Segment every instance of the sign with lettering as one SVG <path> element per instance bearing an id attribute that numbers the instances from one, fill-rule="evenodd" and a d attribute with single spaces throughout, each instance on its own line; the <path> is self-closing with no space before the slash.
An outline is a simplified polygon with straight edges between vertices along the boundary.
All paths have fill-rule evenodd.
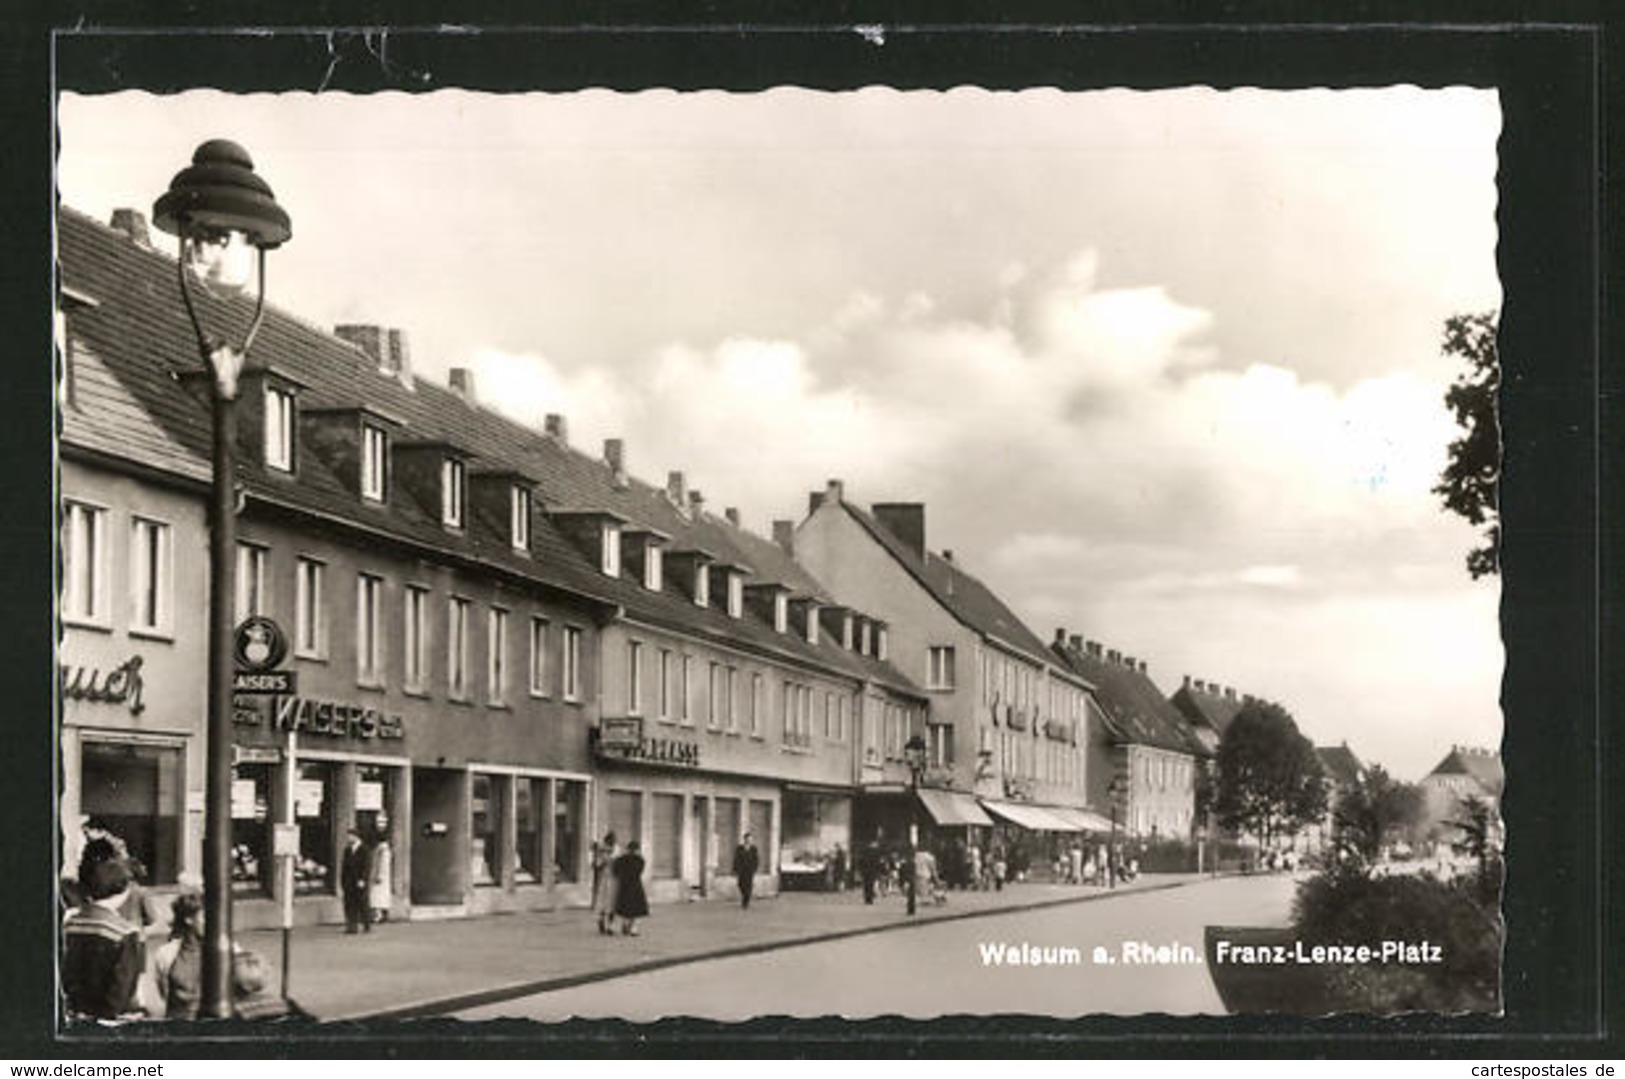
<path id="1" fill-rule="evenodd" d="M 617 750 L 634 748 L 643 741 L 643 727 L 641 717 L 616 717 L 602 719 L 600 723 L 598 745 L 606 750 L 613 749 Z"/>
<path id="2" fill-rule="evenodd" d="M 245 726 L 268 726 L 281 734 L 289 731 L 337 738 L 374 739 L 399 739 L 404 737 L 403 723 L 399 715 L 389 715 L 370 707 L 294 696 L 276 696 L 271 698 L 268 714 L 252 701 L 236 701 L 234 709 L 234 723 Z"/>
<path id="3" fill-rule="evenodd" d="M 126 704 L 132 715 L 139 715 L 144 709 L 142 698 L 143 682 L 140 674 L 144 659 L 137 653 L 117 667 L 104 672 L 96 668 L 59 664 L 59 675 L 61 692 L 63 699 Z"/>
<path id="4" fill-rule="evenodd" d="M 249 695 L 290 695 L 297 692 L 297 681 L 296 672 L 283 670 L 259 672 L 235 671 L 233 678 L 233 693 Z"/>
<path id="5" fill-rule="evenodd" d="M 650 737 L 640 739 L 634 743 L 605 743 L 601 737 L 595 746 L 600 757 L 619 760 L 696 767 L 700 764 L 700 748 L 698 743 L 674 738 Z"/>

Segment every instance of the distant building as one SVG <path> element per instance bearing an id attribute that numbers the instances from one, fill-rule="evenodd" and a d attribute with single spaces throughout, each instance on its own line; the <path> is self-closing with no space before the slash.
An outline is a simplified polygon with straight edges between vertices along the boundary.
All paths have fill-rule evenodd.
<path id="1" fill-rule="evenodd" d="M 1323 845 L 1334 835 L 1336 806 L 1343 793 L 1358 786 L 1364 779 L 1367 769 L 1350 748 L 1346 740 L 1337 746 L 1317 746 L 1315 751 L 1328 781 L 1327 796 L 1327 811 L 1325 820 L 1306 837 L 1312 845 Z"/>
<path id="2" fill-rule="evenodd" d="M 1238 696 L 1235 688 L 1185 675 L 1181 687 L 1170 699 L 1173 704 L 1189 722 L 1194 733 L 1203 746 L 1211 753 L 1215 753 L 1224 733 L 1235 716 L 1245 704 L 1251 703 L 1253 698 L 1249 695 Z"/>
<path id="3" fill-rule="evenodd" d="M 1111 811 L 1110 784 L 1115 776 L 1126 780 L 1126 790 L 1118 803 L 1119 823 L 1125 833 L 1136 836 L 1190 839 L 1200 823 L 1196 818 L 1195 797 L 1200 759 L 1210 753 L 1188 721 L 1150 679 L 1146 662 L 1058 629 L 1051 652 L 1092 685 L 1091 716 L 1089 786 L 1090 803 L 1100 812 Z"/>
<path id="4" fill-rule="evenodd" d="M 1503 765 L 1499 753 L 1487 748 L 1456 745 L 1420 782 L 1425 798 L 1427 820 L 1434 835 L 1447 841 L 1454 839 L 1454 831 L 1448 823 L 1459 818 L 1462 802 L 1469 798 L 1481 798 L 1498 811 L 1505 781 Z"/>

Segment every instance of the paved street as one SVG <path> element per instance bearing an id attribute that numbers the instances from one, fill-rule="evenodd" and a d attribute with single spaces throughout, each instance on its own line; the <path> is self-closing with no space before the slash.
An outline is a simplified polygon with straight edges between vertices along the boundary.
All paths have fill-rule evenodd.
<path id="1" fill-rule="evenodd" d="M 1030 1013 L 1068 1017 L 1092 1013 L 1220 1013 L 1224 1010 L 1200 959 L 1206 924 L 1285 924 L 1295 883 L 1289 876 L 1205 880 L 1185 887 L 916 927 L 679 966 L 600 981 L 458 1012 L 462 1019 L 612 1017 L 644 1021 L 680 1014 L 731 1022 L 759 1015 L 870 1017 L 889 1013 L 921 1018 L 949 1014 Z M 1134 945 L 1189 945 L 1194 963 L 1132 963 Z M 1005 954 L 1060 961 L 1060 965 L 1011 964 L 994 958 L 1000 944 Z M 1094 963 L 1097 946 L 1118 962 Z"/>

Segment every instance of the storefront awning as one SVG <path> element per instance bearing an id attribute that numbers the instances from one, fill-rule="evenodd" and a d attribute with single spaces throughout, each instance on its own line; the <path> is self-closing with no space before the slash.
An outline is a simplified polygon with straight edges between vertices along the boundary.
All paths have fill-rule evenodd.
<path id="1" fill-rule="evenodd" d="M 1090 810 L 1068 807 L 1047 807 L 1050 813 L 1069 821 L 1076 831 L 1110 833 L 1112 826 L 1110 820 Z"/>
<path id="2" fill-rule="evenodd" d="M 982 800 L 982 806 L 990 812 L 1023 828 L 1034 831 L 1059 831 L 1070 832 L 1080 830 L 1077 826 L 1058 817 L 1051 811 L 1035 805 L 987 800 Z"/>
<path id="3" fill-rule="evenodd" d="M 994 823 L 982 810 L 973 797 L 967 794 L 933 789 L 919 789 L 915 793 L 934 821 L 941 826 L 962 826 L 967 825 L 990 826 Z"/>

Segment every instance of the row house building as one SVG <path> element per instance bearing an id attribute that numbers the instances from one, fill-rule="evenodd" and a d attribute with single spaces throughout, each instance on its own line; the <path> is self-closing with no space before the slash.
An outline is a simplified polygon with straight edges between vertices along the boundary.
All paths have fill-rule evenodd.
<path id="1" fill-rule="evenodd" d="M 660 487 L 631 476 L 622 439 L 591 455 L 571 446 L 562 416 L 534 431 L 480 406 L 471 372 L 455 370 L 448 388 L 413 378 L 402 334 L 357 324 L 328 332 L 269 309 L 239 393 L 237 617 L 268 617 L 286 630 L 295 693 L 237 697 L 231 815 L 237 924 L 270 925 L 290 894 L 299 922 L 338 919 L 337 854 L 349 827 L 392 843 L 397 917 L 432 917 L 579 904 L 588 901 L 590 842 L 608 830 L 644 844 L 654 900 L 728 892 L 731 850 L 746 829 L 757 835 L 766 889 L 796 865 L 853 840 L 854 807 L 869 766 L 864 750 L 925 730 L 932 698 L 887 656 L 887 625 L 859 599 L 842 603 L 778 543 L 741 529 L 736 514 L 714 515 L 676 472 Z M 121 834 L 159 892 L 198 876 L 202 836 L 210 403 L 170 257 L 151 249 L 140 215 L 121 210 L 110 228 L 64 208 L 58 220 L 61 504 L 60 799 L 65 864 L 87 824 Z M 200 298 L 204 319 L 247 322 L 248 302 Z M 273 827 L 298 823 L 299 856 L 271 858 Z"/>

